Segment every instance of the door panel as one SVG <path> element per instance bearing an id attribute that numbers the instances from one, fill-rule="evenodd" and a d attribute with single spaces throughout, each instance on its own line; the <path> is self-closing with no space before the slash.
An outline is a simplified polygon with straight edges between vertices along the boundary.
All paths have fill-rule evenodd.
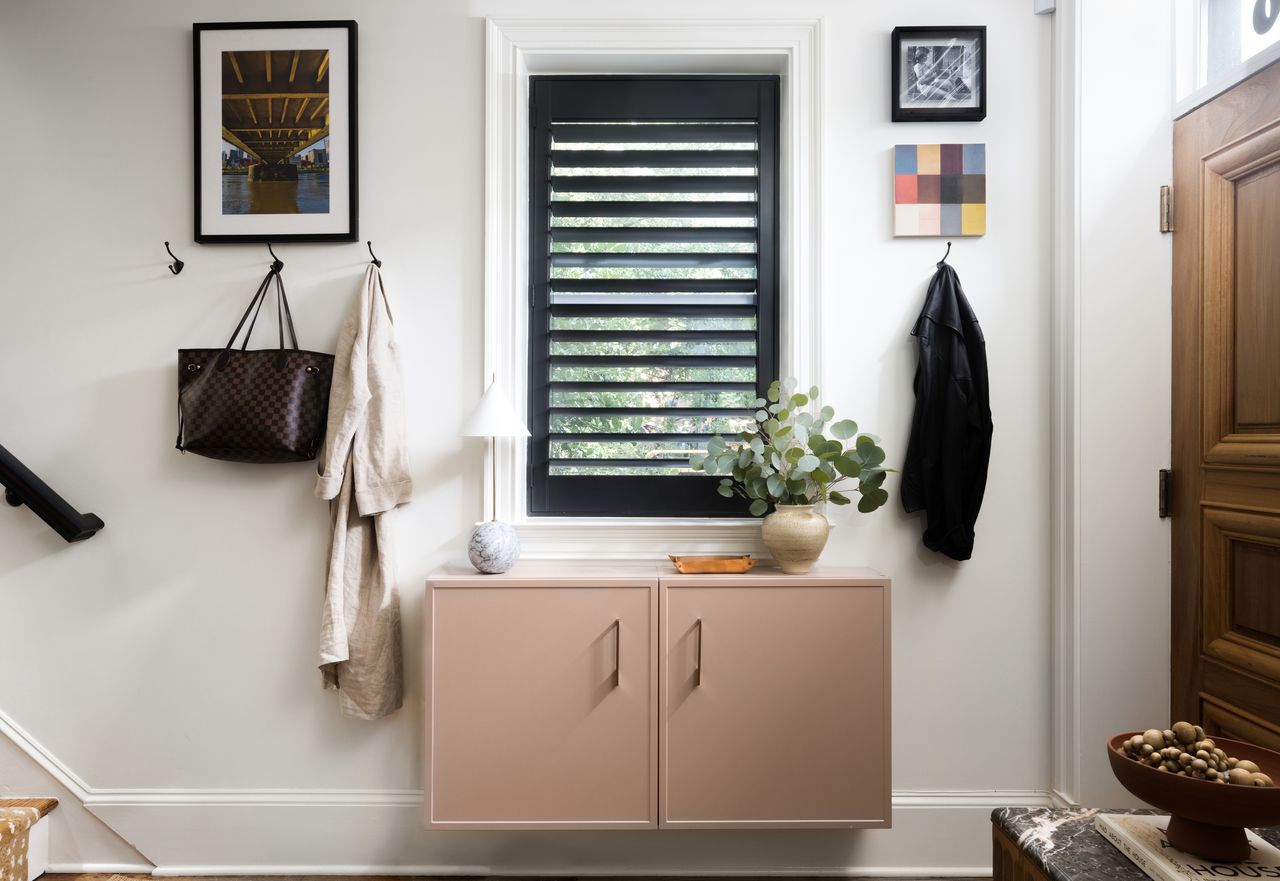
<path id="1" fill-rule="evenodd" d="M 1280 583 L 1280 547 L 1234 540 L 1231 545 L 1231 582 L 1232 586 L 1231 607 L 1232 630 L 1280 647 L 1280 590 L 1275 589 Z"/>
<path id="2" fill-rule="evenodd" d="M 1269 164 L 1237 181 L 1235 188 L 1235 316 L 1234 431 L 1239 432 L 1280 432 L 1280 296 L 1280 250 L 1275 239 L 1267 236 L 1280 229 L 1280 165 Z"/>
<path id="3" fill-rule="evenodd" d="M 1280 66 L 1274 65 L 1175 122 L 1174 130 L 1173 448 L 1172 717 L 1201 721 L 1207 730 L 1267 745 L 1280 744 L 1280 171 Z"/>
<path id="4" fill-rule="evenodd" d="M 430 592 L 429 781 L 428 825 L 453 828 L 648 827 L 656 826 L 656 589 L 651 587 L 504 587 L 436 588 Z"/>
<path id="5" fill-rule="evenodd" d="M 796 586 L 783 587 L 664 587 L 663 683 L 662 824 L 669 826 L 888 826 L 890 778 L 887 677 L 887 593 L 884 587 Z"/>

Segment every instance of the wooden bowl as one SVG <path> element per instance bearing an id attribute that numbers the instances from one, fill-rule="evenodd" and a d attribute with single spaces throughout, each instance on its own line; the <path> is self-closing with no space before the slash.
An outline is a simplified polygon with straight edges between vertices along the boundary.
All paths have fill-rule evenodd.
<path id="1" fill-rule="evenodd" d="M 739 555 L 669 555 L 669 558 L 678 572 L 682 574 L 736 574 L 748 572 L 755 566 L 756 562 L 748 553 Z"/>
<path id="2" fill-rule="evenodd" d="M 1248 858 L 1250 851 L 1244 828 L 1280 825 L 1280 787 L 1251 787 L 1216 783 L 1166 772 L 1134 759 L 1123 753 L 1123 743 L 1142 731 L 1113 735 L 1107 742 L 1108 757 L 1115 777 L 1134 796 L 1171 815 L 1166 835 L 1170 844 L 1187 853 L 1218 862 L 1238 862 Z M 1235 758 L 1251 760 L 1273 780 L 1280 780 L 1280 753 L 1240 741 L 1210 736 L 1218 748 Z"/>

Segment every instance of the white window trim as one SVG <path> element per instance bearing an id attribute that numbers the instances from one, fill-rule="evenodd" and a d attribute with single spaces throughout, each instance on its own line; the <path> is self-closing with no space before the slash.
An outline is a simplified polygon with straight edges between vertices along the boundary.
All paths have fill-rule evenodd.
<path id="1" fill-rule="evenodd" d="M 821 384 L 820 311 L 821 19 L 738 20 L 526 20 L 487 19 L 485 105 L 485 288 L 484 379 L 497 375 L 520 410 L 527 399 L 528 279 L 528 77 L 532 74 L 599 73 L 776 73 L 781 75 L 780 163 L 780 363 L 783 375 L 796 375 L 805 385 Z M 624 558 L 694 550 L 762 552 L 756 519 L 608 518 L 530 517 L 527 512 L 524 440 L 499 439 L 496 445 L 496 494 L 491 493 L 489 467 L 485 469 L 486 514 L 517 525 L 527 557 Z M 496 512 L 489 509 L 488 499 L 496 499 Z"/>

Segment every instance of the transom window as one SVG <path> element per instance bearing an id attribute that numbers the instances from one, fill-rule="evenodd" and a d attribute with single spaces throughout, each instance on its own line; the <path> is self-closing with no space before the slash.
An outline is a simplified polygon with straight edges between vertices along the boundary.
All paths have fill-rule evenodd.
<path id="1" fill-rule="evenodd" d="M 752 421 L 755 401 L 776 377 L 778 360 L 778 77 L 749 76 L 657 77 L 538 77 L 531 77 L 531 197 L 528 508 L 533 515 L 668 516 L 741 516 L 741 502 L 715 493 L 716 479 L 689 470 L 689 455 L 703 450 L 712 434 L 734 434 Z"/>

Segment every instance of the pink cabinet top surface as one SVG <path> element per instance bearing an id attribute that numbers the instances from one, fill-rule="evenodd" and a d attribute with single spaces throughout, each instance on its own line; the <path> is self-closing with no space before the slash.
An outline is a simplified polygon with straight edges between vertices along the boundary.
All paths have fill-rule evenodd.
<path id="1" fill-rule="evenodd" d="M 487 586 L 507 588 L 517 587 L 574 586 L 616 586 L 621 587 L 654 586 L 659 579 L 667 587 L 698 586 L 703 587 L 726 586 L 742 587 L 831 586 L 887 586 L 889 579 L 878 571 L 863 567 L 831 566 L 817 565 L 806 575 L 788 575 L 769 562 L 764 562 L 746 574 L 680 574 L 666 562 L 634 561 L 533 560 L 520 562 L 505 574 L 483 575 L 467 564 L 449 564 L 432 573 L 427 581 L 436 588 L 463 586 L 470 588 Z"/>

